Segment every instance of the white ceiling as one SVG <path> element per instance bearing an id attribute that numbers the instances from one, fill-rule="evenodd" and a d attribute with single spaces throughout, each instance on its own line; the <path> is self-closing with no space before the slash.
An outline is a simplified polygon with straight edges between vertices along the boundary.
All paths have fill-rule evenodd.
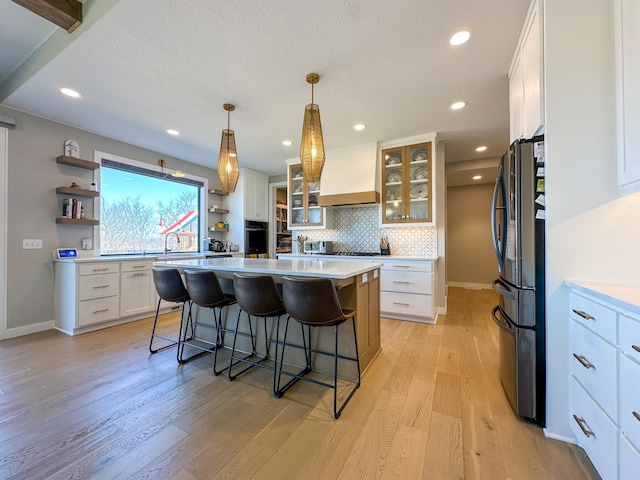
<path id="1" fill-rule="evenodd" d="M 71 35 L 8 0 L 0 0 L 0 101 L 3 105 L 209 167 L 216 167 L 222 128 L 226 128 L 227 114 L 221 105 L 228 102 L 237 105 L 231 117 L 241 165 L 274 175 L 286 173 L 284 160 L 298 156 L 304 106 L 311 102 L 311 89 L 305 80 L 306 73 L 317 72 L 321 80 L 315 88 L 315 101 L 320 107 L 326 149 L 373 141 L 385 141 L 433 132 L 444 142 L 447 163 L 499 157 L 508 145 L 508 71 L 529 0 L 277 0 L 265 1 L 245 0 L 177 2 L 173 0 L 86 0 L 84 24 Z M 468 43 L 457 48 L 448 45 L 448 37 L 459 29 L 471 29 L 474 34 Z M 69 99 L 57 91 L 65 85 L 82 93 L 81 99 Z M 461 111 L 450 111 L 451 102 L 464 99 L 469 105 Z M 351 128 L 358 121 L 369 127 L 360 133 Z M 171 127 L 182 133 L 174 138 L 164 132 Z M 484 143 L 488 151 L 476 154 L 475 147 Z M 293 140 L 293 146 L 282 146 L 283 139 Z"/>

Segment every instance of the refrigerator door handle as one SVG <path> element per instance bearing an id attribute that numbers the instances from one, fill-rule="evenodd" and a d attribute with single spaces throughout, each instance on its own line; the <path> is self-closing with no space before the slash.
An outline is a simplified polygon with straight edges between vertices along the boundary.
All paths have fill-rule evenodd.
<path id="1" fill-rule="evenodd" d="M 493 290 L 497 293 L 512 300 L 516 301 L 516 293 L 510 290 L 508 286 L 500 279 L 496 279 L 492 285 Z M 501 288 L 501 286 L 504 287 L 505 288 Z"/>
<path id="2" fill-rule="evenodd" d="M 500 307 L 501 306 L 495 306 L 492 311 L 492 315 L 494 322 L 502 329 L 506 331 L 511 334 L 514 334 L 514 329 L 512 329 L 506 316 Z M 496 314 L 499 310 L 501 316 L 503 317 L 505 321 L 501 321 Z"/>
<path id="3" fill-rule="evenodd" d="M 492 202 L 491 225 L 495 254 L 497 258 L 499 271 L 501 272 L 504 266 L 506 250 L 507 231 L 506 227 L 507 209 L 507 203 L 503 165 L 500 165 L 494 189 Z M 502 222 L 498 225 L 498 211 L 502 211 Z M 501 205 L 498 204 L 498 200 L 501 200 Z"/>

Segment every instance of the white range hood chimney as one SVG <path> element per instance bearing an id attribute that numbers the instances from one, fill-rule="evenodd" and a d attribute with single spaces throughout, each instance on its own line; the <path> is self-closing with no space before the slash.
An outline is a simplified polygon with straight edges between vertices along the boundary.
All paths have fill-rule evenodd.
<path id="1" fill-rule="evenodd" d="M 377 156 L 377 142 L 366 143 L 327 151 L 321 178 L 319 201 L 319 206 L 342 206 L 380 203 L 380 195 L 377 185 L 379 185 L 379 170 Z"/>

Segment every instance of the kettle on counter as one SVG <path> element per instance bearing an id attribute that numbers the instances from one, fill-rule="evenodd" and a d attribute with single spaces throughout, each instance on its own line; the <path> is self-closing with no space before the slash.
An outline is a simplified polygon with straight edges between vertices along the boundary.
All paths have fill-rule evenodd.
<path id="1" fill-rule="evenodd" d="M 226 247 L 224 243 L 222 241 L 212 240 L 209 245 L 209 250 L 215 252 L 224 252 L 226 251 Z"/>

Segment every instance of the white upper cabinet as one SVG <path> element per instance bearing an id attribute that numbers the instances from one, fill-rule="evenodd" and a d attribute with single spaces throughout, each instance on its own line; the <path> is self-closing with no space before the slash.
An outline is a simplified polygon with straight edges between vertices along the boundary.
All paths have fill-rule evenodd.
<path id="1" fill-rule="evenodd" d="M 510 70 L 509 81 L 510 115 L 510 141 L 522 138 L 530 138 L 543 132 L 544 128 L 544 87 L 543 78 L 544 74 L 543 59 L 542 2 L 538 0 L 533 0 L 530 6 Z"/>
<path id="2" fill-rule="evenodd" d="M 640 2 L 636 0 L 615 0 L 616 47 L 616 80 L 617 114 L 618 182 L 620 193 L 625 194 L 640 191 L 640 144 L 637 140 L 637 136 L 640 131 L 640 69 Z"/>
<path id="3" fill-rule="evenodd" d="M 244 212 L 246 220 L 268 221 L 268 177 L 259 173 L 249 170 L 244 170 Z"/>

